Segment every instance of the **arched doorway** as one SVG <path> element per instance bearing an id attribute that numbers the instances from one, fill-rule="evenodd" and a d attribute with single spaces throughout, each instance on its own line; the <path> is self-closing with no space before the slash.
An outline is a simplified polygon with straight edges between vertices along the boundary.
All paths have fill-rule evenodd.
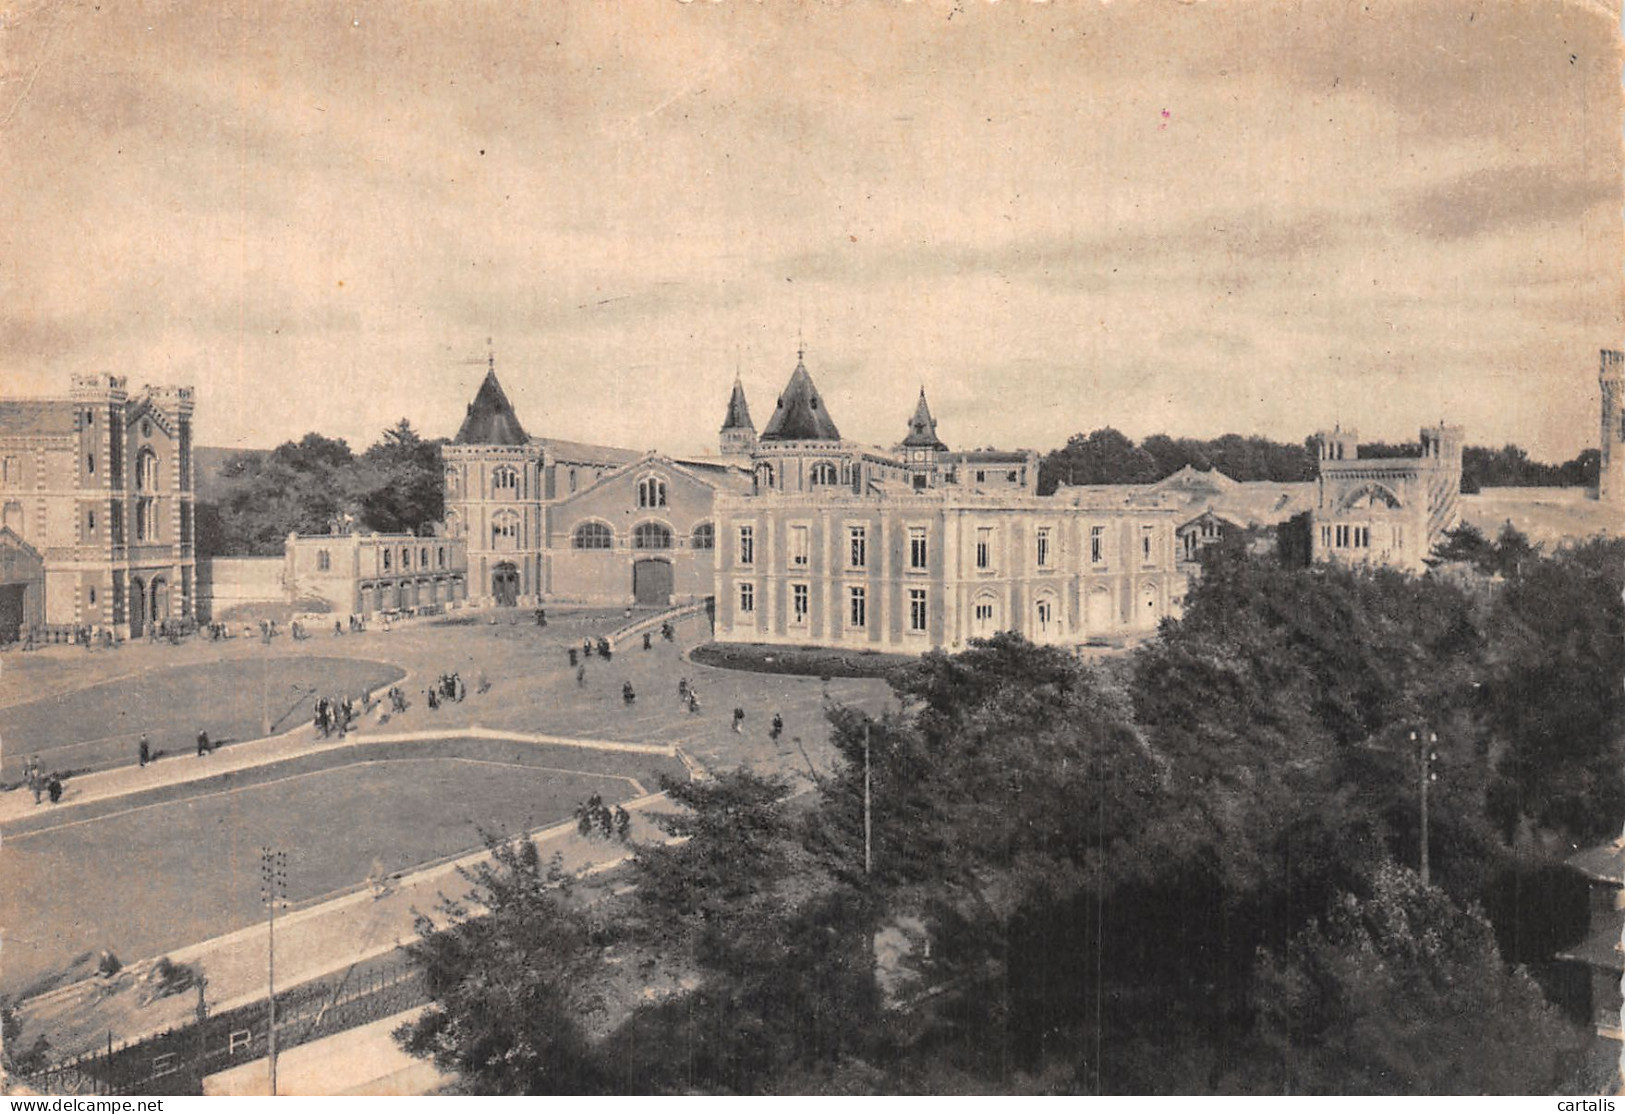
<path id="1" fill-rule="evenodd" d="M 1159 619 L 1158 594 L 1156 586 L 1149 583 L 1141 586 L 1139 594 L 1139 624 L 1144 627 L 1155 627 Z"/>
<path id="2" fill-rule="evenodd" d="M 1089 634 L 1100 634 L 1110 629 L 1112 625 L 1112 599 L 1110 591 L 1106 586 L 1100 585 L 1091 590 L 1087 598 L 1086 613 L 1086 629 Z"/>
<path id="3" fill-rule="evenodd" d="M 664 606 L 669 605 L 673 590 L 673 569 L 669 562 L 653 559 L 637 560 L 633 566 L 633 595 L 638 605 Z"/>
<path id="4" fill-rule="evenodd" d="M 520 580 L 517 567 L 512 562 L 500 562 L 494 568 L 492 574 L 492 595 L 497 605 L 504 607 L 513 607 L 517 605 Z"/>
<path id="5" fill-rule="evenodd" d="M 151 604 L 149 611 L 149 622 L 155 627 L 160 627 L 170 616 L 170 596 L 169 585 L 164 577 L 159 576 L 152 579 L 150 588 Z"/>
<path id="6" fill-rule="evenodd" d="M 132 576 L 130 580 L 130 613 L 129 622 L 131 639 L 138 638 L 144 634 L 146 626 L 146 586 L 140 578 Z"/>

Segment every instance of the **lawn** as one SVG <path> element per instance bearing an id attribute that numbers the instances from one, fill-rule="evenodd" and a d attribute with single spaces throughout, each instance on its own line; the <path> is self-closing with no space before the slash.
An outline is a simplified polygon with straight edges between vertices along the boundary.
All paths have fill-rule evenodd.
<path id="1" fill-rule="evenodd" d="M 355 695 L 402 678 L 406 673 L 397 666 L 357 658 L 268 656 L 258 661 L 234 659 L 156 669 L 89 686 L 54 697 L 0 709 L 0 737 L 5 741 L 0 760 L 0 784 L 18 782 L 28 756 L 38 754 L 46 770 L 93 770 L 135 763 L 139 734 L 148 732 L 153 749 L 170 755 L 195 753 L 196 733 L 205 729 L 217 745 L 262 736 L 262 715 L 268 711 L 274 734 L 312 718 L 315 693 Z"/>
<path id="2" fill-rule="evenodd" d="M 480 829 L 521 831 L 570 817 L 577 803 L 596 791 L 611 803 L 635 795 L 633 781 L 613 773 L 585 773 L 482 757 L 401 758 L 366 761 L 323 771 L 287 764 L 286 776 L 257 784 L 233 785 L 214 782 L 188 798 L 153 801 L 96 817 L 63 811 L 59 826 L 29 831 L 37 822 L 8 826 L 0 869 L 0 929 L 7 945 L 0 992 L 14 994 L 87 951 L 108 948 L 125 961 L 140 960 L 259 920 L 259 849 L 268 844 L 288 852 L 288 898 L 297 904 L 365 881 L 376 861 L 393 872 L 480 847 Z M 535 754 L 531 763 L 559 761 L 566 747 Z M 646 785 L 654 781 L 654 763 L 637 774 Z M 356 940 L 358 952 L 372 941 Z"/>

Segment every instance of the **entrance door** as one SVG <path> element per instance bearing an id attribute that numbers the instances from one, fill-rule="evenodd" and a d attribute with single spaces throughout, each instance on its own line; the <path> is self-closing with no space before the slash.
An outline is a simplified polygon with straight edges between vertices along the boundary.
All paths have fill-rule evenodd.
<path id="1" fill-rule="evenodd" d="M 137 577 L 130 577 L 130 635 L 131 639 L 143 637 L 146 627 L 146 585 Z"/>
<path id="2" fill-rule="evenodd" d="M 1112 595 L 1106 587 L 1100 586 L 1092 590 L 1088 595 L 1086 611 L 1087 633 L 1094 635 L 1104 633 L 1112 627 Z"/>
<path id="3" fill-rule="evenodd" d="M 658 560 L 638 560 L 633 567 L 633 594 L 638 605 L 664 606 L 669 605 L 673 590 L 673 571 L 670 563 Z"/>
<path id="4" fill-rule="evenodd" d="M 498 606 L 507 607 L 516 607 L 519 591 L 519 572 L 514 564 L 507 562 L 501 562 L 494 568 L 492 576 L 492 594 Z"/>
<path id="5" fill-rule="evenodd" d="M 166 580 L 162 577 L 155 577 L 151 584 L 151 606 L 148 620 L 155 626 L 160 626 L 170 618 L 170 602 L 169 587 Z"/>
<path id="6" fill-rule="evenodd" d="M 974 603 L 974 626 L 975 636 L 981 638 L 990 638 L 999 630 L 997 603 L 991 597 L 980 597 Z"/>
<path id="7" fill-rule="evenodd" d="M 24 616 L 24 603 L 26 586 L 21 584 L 0 586 L 0 644 L 18 641 Z"/>

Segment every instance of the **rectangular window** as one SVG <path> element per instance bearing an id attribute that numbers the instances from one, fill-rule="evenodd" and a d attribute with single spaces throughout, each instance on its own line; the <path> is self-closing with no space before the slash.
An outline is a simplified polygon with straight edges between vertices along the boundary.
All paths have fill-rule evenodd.
<path id="1" fill-rule="evenodd" d="M 810 547 L 809 540 L 810 530 L 808 526 L 802 525 L 790 526 L 789 545 L 789 562 L 792 568 L 805 568 L 809 565 Z"/>
<path id="2" fill-rule="evenodd" d="M 96 518 L 95 511 L 93 509 L 87 513 L 87 531 L 94 534 L 96 527 Z"/>
<path id="3" fill-rule="evenodd" d="M 1369 527 L 1363 526 L 1356 526 L 1353 532 L 1353 545 L 1357 548 L 1369 548 L 1370 544 L 1370 531 Z"/>
<path id="4" fill-rule="evenodd" d="M 739 611 L 744 614 L 749 614 L 754 612 L 755 599 L 754 584 L 750 583 L 741 583 L 739 587 Z"/>
<path id="5" fill-rule="evenodd" d="M 19 457 L 7 456 L 0 463 L 0 483 L 8 487 L 20 485 L 21 481 L 21 473 Z"/>
<path id="6" fill-rule="evenodd" d="M 87 470 L 88 474 L 94 475 L 96 470 L 95 465 L 95 454 L 87 454 Z"/>
<path id="7" fill-rule="evenodd" d="M 754 526 L 745 525 L 738 528 L 738 561 L 740 565 L 749 566 L 754 564 Z"/>
<path id="8" fill-rule="evenodd" d="M 1105 528 L 1101 526 L 1093 526 L 1090 530 L 1090 559 L 1093 564 L 1104 564 L 1104 540 Z"/>
<path id="9" fill-rule="evenodd" d="M 1392 544 L 1395 551 L 1404 549 L 1404 532 L 1401 526 L 1395 525 L 1392 534 L 1393 539 Z"/>
<path id="10" fill-rule="evenodd" d="M 981 484 L 985 482 L 986 474 L 984 470 L 978 470 L 975 474 L 975 479 L 976 483 Z"/>
<path id="11" fill-rule="evenodd" d="M 805 584 L 794 584 L 792 588 L 792 624 L 797 625 L 805 625 L 808 619 L 810 591 L 809 586 Z"/>
<path id="12" fill-rule="evenodd" d="M 1152 563 L 1153 534 L 1154 528 L 1150 526 L 1141 526 L 1142 559 L 1144 563 Z"/>
<path id="13" fill-rule="evenodd" d="M 991 527 L 977 527 L 975 559 L 977 569 L 986 570 L 991 568 L 991 556 L 993 531 Z"/>
<path id="14" fill-rule="evenodd" d="M 867 543 L 867 532 L 865 526 L 851 526 L 849 530 L 849 568 L 860 569 L 866 567 Z"/>
<path id="15" fill-rule="evenodd" d="M 924 632 L 927 628 L 927 598 L 925 589 L 909 589 L 909 613 L 910 631 L 917 632 Z"/>
<path id="16" fill-rule="evenodd" d="M 849 592 L 849 626 L 854 629 L 862 629 L 866 627 L 866 589 L 862 587 L 850 587 Z"/>
<path id="17" fill-rule="evenodd" d="M 1036 563 L 1039 568 L 1047 568 L 1050 564 L 1050 553 L 1051 529 L 1047 527 L 1041 527 L 1037 529 L 1036 540 Z"/>
<path id="18" fill-rule="evenodd" d="M 1331 547 L 1332 541 L 1332 534 L 1330 525 L 1322 525 L 1320 528 L 1320 542 L 1323 549 Z"/>
<path id="19" fill-rule="evenodd" d="M 922 570 L 928 568 L 927 530 L 922 527 L 910 527 L 908 531 L 909 545 L 909 568 L 917 570 Z"/>
<path id="20" fill-rule="evenodd" d="M 1339 524 L 1335 526 L 1335 544 L 1337 548 L 1347 548 L 1349 545 L 1349 527 L 1345 524 Z"/>

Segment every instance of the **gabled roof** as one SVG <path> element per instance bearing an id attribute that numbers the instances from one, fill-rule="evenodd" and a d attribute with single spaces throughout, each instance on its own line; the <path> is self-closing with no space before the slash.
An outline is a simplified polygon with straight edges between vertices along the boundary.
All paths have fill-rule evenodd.
<path id="1" fill-rule="evenodd" d="M 926 448 L 944 452 L 948 447 L 938 439 L 936 431 L 936 422 L 929 409 L 924 389 L 922 385 L 915 411 L 909 423 L 909 432 L 901 444 L 905 447 Z"/>
<path id="2" fill-rule="evenodd" d="M 1625 968 L 1625 956 L 1622 952 L 1621 938 L 1625 923 L 1625 910 L 1612 910 L 1607 914 L 1596 918 L 1587 936 L 1578 944 L 1557 954 L 1556 958 L 1579 962 L 1600 970 L 1618 972 Z"/>
<path id="3" fill-rule="evenodd" d="M 1586 849 L 1568 858 L 1566 863 L 1592 880 L 1617 884 L 1625 883 L 1625 842 L 1613 841 Z"/>
<path id="4" fill-rule="evenodd" d="M 776 409 L 766 428 L 759 437 L 759 441 L 797 441 L 816 440 L 839 441 L 840 435 L 804 365 L 802 353 L 798 353 L 798 362 L 783 393 L 779 397 Z"/>
<path id="5" fill-rule="evenodd" d="M 721 433 L 739 429 L 749 430 L 754 434 L 755 428 L 750 416 L 741 380 L 736 376 Z"/>
<path id="6" fill-rule="evenodd" d="M 454 440 L 457 444 L 525 445 L 529 440 L 498 380 L 492 367 L 488 372 L 474 399 L 469 405 L 465 418 Z"/>
<path id="7" fill-rule="evenodd" d="M 1232 490 L 1237 486 L 1237 482 L 1215 468 L 1200 470 L 1187 463 L 1180 469 L 1152 485 L 1159 490 L 1173 489 L 1219 493 Z"/>

